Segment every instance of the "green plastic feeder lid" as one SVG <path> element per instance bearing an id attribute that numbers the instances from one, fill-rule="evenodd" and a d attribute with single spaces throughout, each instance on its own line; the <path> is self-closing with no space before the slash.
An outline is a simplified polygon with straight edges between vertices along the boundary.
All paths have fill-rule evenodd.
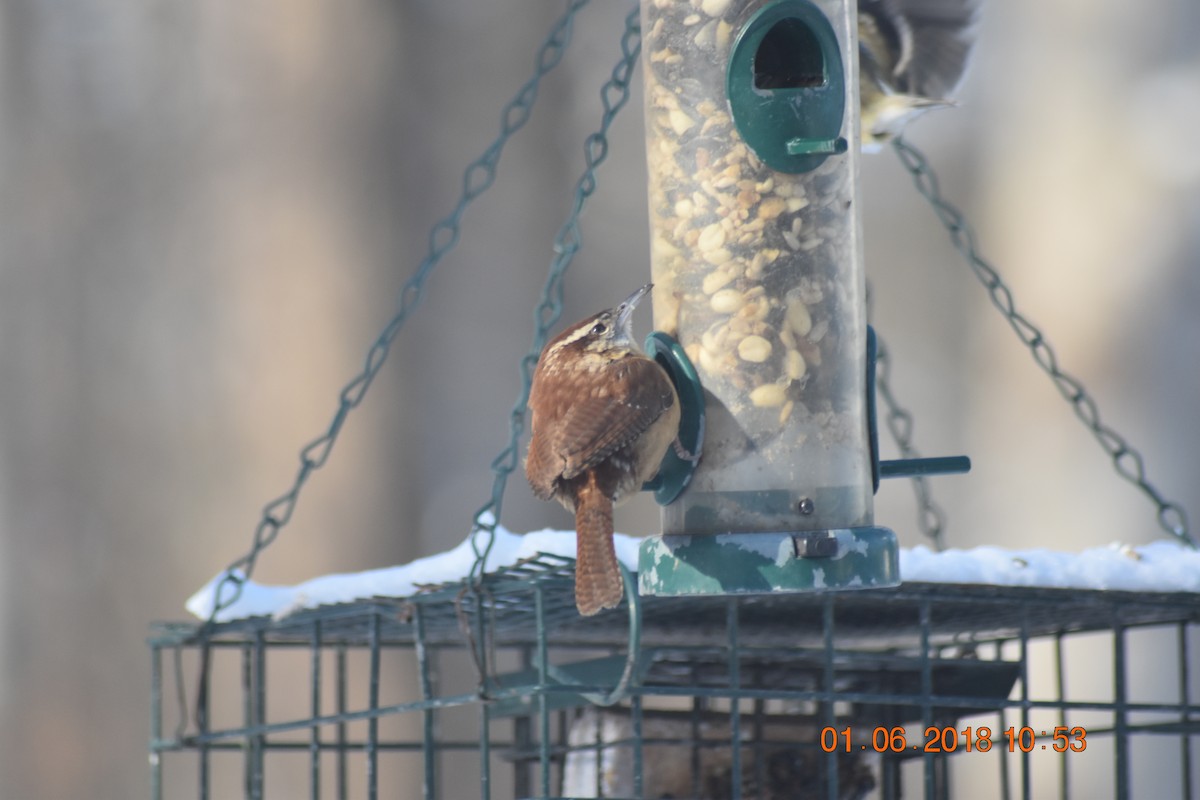
<path id="1" fill-rule="evenodd" d="M 732 118 L 741 136 L 763 162 L 777 172 L 800 173 L 817 169 L 829 155 L 844 153 L 848 143 L 841 133 L 846 100 L 845 72 L 838 39 L 827 17 L 810 0 L 776 0 L 755 12 L 736 34 L 727 69 L 726 86 Z"/>

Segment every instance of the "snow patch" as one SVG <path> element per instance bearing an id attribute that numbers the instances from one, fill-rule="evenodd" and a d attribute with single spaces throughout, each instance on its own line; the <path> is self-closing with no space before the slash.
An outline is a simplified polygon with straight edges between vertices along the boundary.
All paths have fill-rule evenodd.
<path id="1" fill-rule="evenodd" d="M 1036 549 L 1015 551 L 989 546 L 967 550 L 951 549 L 937 553 L 924 546 L 901 550 L 900 555 L 900 575 L 904 581 L 921 582 L 970 583 L 999 585 L 1160 592 L 1200 592 L 1200 552 L 1169 541 L 1158 541 L 1138 548 L 1118 543 L 1074 553 Z"/>
<path id="2" fill-rule="evenodd" d="M 398 566 L 353 573 L 320 576 L 294 586 L 272 586 L 245 581 L 236 601 L 218 614 L 217 621 L 221 622 L 257 616 L 284 617 L 297 611 L 331 604 L 346 603 L 378 596 L 405 597 L 417 593 L 418 585 L 442 584 L 461 580 L 468 576 L 476 559 L 470 535 L 451 550 Z M 539 552 L 574 558 L 576 553 L 574 531 L 542 530 L 519 535 L 497 525 L 492 546 L 485 564 L 485 571 L 492 571 L 534 556 Z M 217 588 L 227 573 L 221 572 L 186 601 L 186 609 L 196 617 L 207 620 L 214 606 Z M 636 570 L 640 539 L 616 533 L 614 540 L 617 558 L 631 570 Z M 222 598 L 230 597 L 235 588 L 228 586 L 221 593 Z M 480 547 L 485 543 L 485 534 L 480 533 Z"/>
<path id="3" fill-rule="evenodd" d="M 1039 549 L 1013 551 L 991 546 L 935 552 L 924 545 L 900 550 L 900 575 L 905 582 L 959 583 L 1107 590 L 1200 593 L 1200 552 L 1166 540 L 1136 547 L 1118 543 L 1073 554 Z M 469 537 L 453 549 L 399 566 L 354 573 L 321 576 L 294 586 L 268 586 L 245 580 L 237 600 L 217 616 L 218 622 L 263 615 L 282 618 L 299 610 L 381 596 L 404 597 L 414 594 L 420 585 L 448 583 L 467 578 L 476 558 Z M 545 530 L 517 535 L 498 525 L 485 568 L 489 572 L 542 552 L 572 558 L 576 555 L 574 531 Z M 208 619 L 214 605 L 216 589 L 226 574 L 221 573 L 187 600 L 186 609 L 198 618 Z M 631 570 L 636 570 L 640 539 L 622 534 L 615 534 L 616 557 Z M 227 598 L 234 588 L 229 585 L 222 594 Z"/>

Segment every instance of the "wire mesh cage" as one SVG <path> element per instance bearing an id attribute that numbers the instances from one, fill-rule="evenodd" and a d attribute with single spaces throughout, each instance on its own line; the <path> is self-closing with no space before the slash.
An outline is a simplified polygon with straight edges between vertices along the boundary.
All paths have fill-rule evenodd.
<path id="1" fill-rule="evenodd" d="M 1200 709 L 1193 686 L 1200 606 L 1191 595 L 908 583 L 897 589 L 821 594 L 695 598 L 645 598 L 589 621 L 573 612 L 571 560 L 543 556 L 487 575 L 479 592 L 466 583 L 433 588 L 407 599 L 387 598 L 220 624 L 207 638 L 197 639 L 198 625 L 164 624 L 152 636 L 153 797 L 278 797 L 282 781 L 292 796 L 460 798 L 865 798 L 970 797 L 1192 797 L 1200 789 L 1193 765 L 1200 754 Z M 240 686 L 238 698 L 201 695 L 194 735 L 181 733 L 197 678 Z M 311 714 L 296 714 L 296 697 L 306 698 Z"/>

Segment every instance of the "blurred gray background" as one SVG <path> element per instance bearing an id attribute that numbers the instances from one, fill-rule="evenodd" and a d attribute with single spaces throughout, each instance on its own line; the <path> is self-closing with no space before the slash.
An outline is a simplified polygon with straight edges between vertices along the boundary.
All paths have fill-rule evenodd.
<path id="1" fill-rule="evenodd" d="M 133 798 L 147 795 L 149 657 L 144 642 L 151 620 L 184 618 L 183 600 L 247 548 L 262 505 L 289 487 L 300 447 L 321 433 L 426 246 L 426 230 L 453 205 L 463 167 L 495 137 L 500 109 L 532 69 L 534 52 L 562 5 L 544 0 L 333 3 L 307 0 L 192 3 L 6 0 L 0 7 L 0 752 L 4 798 Z M 982 249 L 1011 283 L 1019 308 L 1047 331 L 1064 367 L 1096 394 L 1103 417 L 1146 454 L 1151 480 L 1200 519 L 1200 315 L 1200 51 L 1200 5 L 1188 0 L 1137 3 L 1013 0 L 985 5 L 980 44 L 957 109 L 925 116 L 909 132 L 938 168 L 944 190 L 973 220 Z M 599 0 L 581 15 L 568 59 L 544 84 L 534 118 L 506 151 L 495 188 L 466 214 L 463 242 L 443 263 L 380 376 L 254 577 L 277 584 L 398 563 L 457 545 L 492 486 L 487 464 L 503 445 L 534 304 L 582 161 L 582 142 L 599 120 L 598 88 L 615 62 L 626 3 Z M 1152 505 L 1114 475 L 1103 454 L 986 299 L 890 151 L 863 160 L 864 232 L 876 323 L 892 347 L 895 391 L 916 416 L 916 444 L 926 454 L 970 453 L 973 473 L 934 481 L 952 546 L 1081 547 L 1158 539 Z M 640 90 L 613 129 L 612 148 L 584 222 L 585 247 L 568 277 L 568 321 L 613 303 L 648 277 Z M 536 501 L 518 476 L 508 491 L 504 523 L 515 531 L 572 524 L 563 509 Z M 909 546 L 921 544 L 910 488 L 897 482 L 880 490 L 876 516 Z M 654 533 L 658 509 L 645 497 L 618 511 L 618 531 Z"/>

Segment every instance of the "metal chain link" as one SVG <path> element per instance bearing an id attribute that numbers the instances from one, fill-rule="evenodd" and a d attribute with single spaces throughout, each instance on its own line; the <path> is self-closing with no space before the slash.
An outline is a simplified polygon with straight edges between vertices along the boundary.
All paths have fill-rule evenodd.
<path id="1" fill-rule="evenodd" d="M 430 229 L 427 254 L 401 289 L 397 310 L 368 351 L 363 370 L 341 390 L 337 410 L 326 432 L 302 449 L 300 456 L 301 465 L 289 490 L 266 505 L 255 529 L 250 551 L 229 565 L 214 592 L 214 603 L 208 621 L 211 626 L 220 612 L 236 602 L 262 551 L 274 541 L 280 531 L 291 519 L 301 490 L 313 472 L 325 464 L 350 411 L 359 405 L 387 357 L 392 344 L 412 312 L 422 300 L 426 282 L 435 268 L 459 241 L 462 217 L 467 208 L 494 183 L 497 167 L 504 148 L 510 138 L 528 122 L 535 104 L 541 80 L 560 63 L 571 38 L 575 17 L 589 0 L 570 0 L 538 51 L 534 73 L 501 111 L 501 132 L 483 154 L 469 164 L 463 174 L 461 194 L 454 209 Z"/>
<path id="2" fill-rule="evenodd" d="M 596 189 L 595 171 L 608 155 L 608 131 L 617 114 L 629 101 L 633 73 L 637 65 L 641 45 L 640 12 L 636 3 L 625 19 L 625 29 L 620 41 L 621 57 L 600 92 L 603 109 L 599 129 L 585 140 L 585 168 L 576 184 L 573 203 L 566 220 L 554 239 L 554 255 L 534 317 L 534 335 L 529 351 L 520 361 L 521 389 L 510 413 L 508 443 L 491 464 L 494 478 L 491 498 L 475 513 L 471 538 L 475 559 L 469 577 L 471 583 L 477 585 L 494 542 L 495 531 L 500 519 L 504 493 L 508 479 L 519 463 L 519 441 L 524 431 L 526 411 L 534 370 L 549 333 L 561 317 L 563 302 L 563 284 L 565 273 L 582 244 L 579 218 L 586 202 Z"/>
<path id="3" fill-rule="evenodd" d="M 1090 431 L 1110 458 L 1117 474 L 1140 490 L 1156 506 L 1158 525 L 1166 532 L 1193 548 L 1200 547 L 1190 534 L 1185 510 L 1178 504 L 1164 498 L 1146 478 L 1143 456 L 1119 434 L 1101 421 L 1096 403 L 1078 380 L 1059 369 L 1056 355 L 1040 329 L 1016 310 L 1011 291 L 994 268 L 978 254 L 973 231 L 959 210 L 942 197 L 935 174 L 923 155 L 899 136 L 892 141 L 895 152 L 912 177 L 918 192 L 924 196 L 947 231 L 955 247 L 967 261 L 976 276 L 988 291 L 991 302 L 1005 318 L 1018 337 L 1029 349 L 1035 361 L 1049 376 L 1061 394 L 1071 405 L 1075 414 Z"/>
<path id="4" fill-rule="evenodd" d="M 876 331 L 876 395 L 886 409 L 886 424 L 903 459 L 920 459 L 920 454 L 912 444 L 912 437 L 914 422 L 912 414 L 899 405 L 892 391 L 890 379 L 891 362 L 890 353 L 882 337 Z M 934 502 L 927 477 L 920 475 L 914 475 L 910 478 L 916 498 L 918 510 L 918 527 L 925 536 L 932 541 L 935 549 L 940 551 L 945 549 L 944 539 L 945 515 L 940 506 Z"/>

